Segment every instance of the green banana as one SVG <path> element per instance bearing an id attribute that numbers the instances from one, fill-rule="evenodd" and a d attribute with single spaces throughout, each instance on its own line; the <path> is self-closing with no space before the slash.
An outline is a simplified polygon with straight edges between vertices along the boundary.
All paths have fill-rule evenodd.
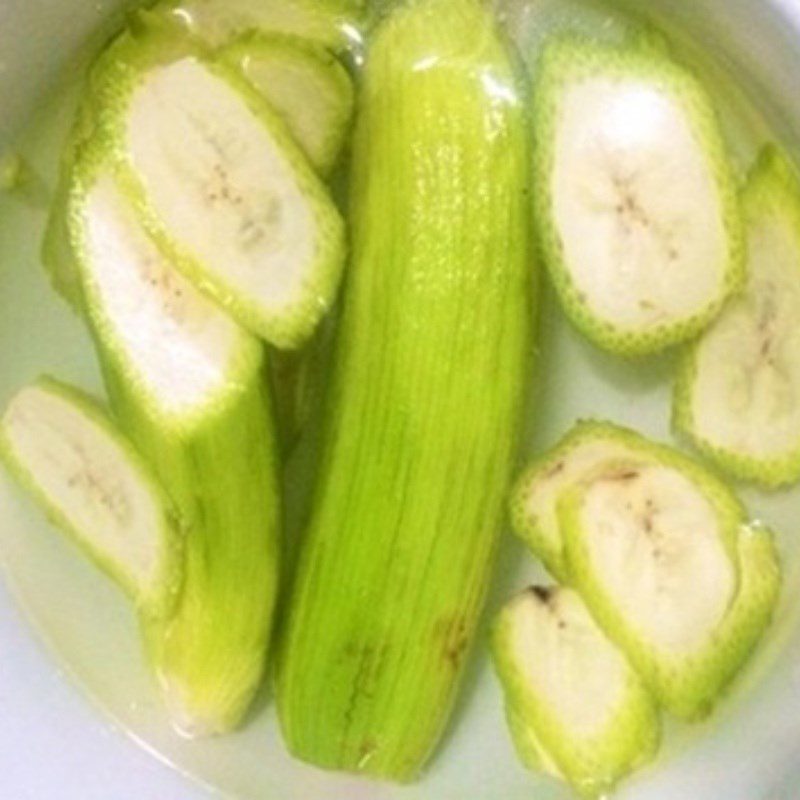
<path id="1" fill-rule="evenodd" d="M 512 62 L 489 11 L 477 0 L 424 0 L 398 6 L 377 29 L 365 65 L 354 138 L 351 207 L 353 259 L 341 319 L 317 491 L 289 606 L 278 671 L 278 708 L 285 741 L 293 755 L 317 765 L 396 780 L 416 777 L 442 735 L 485 595 L 502 520 L 502 505 L 514 452 L 526 378 L 525 362 L 530 336 L 532 269 L 529 233 L 527 130 Z"/>

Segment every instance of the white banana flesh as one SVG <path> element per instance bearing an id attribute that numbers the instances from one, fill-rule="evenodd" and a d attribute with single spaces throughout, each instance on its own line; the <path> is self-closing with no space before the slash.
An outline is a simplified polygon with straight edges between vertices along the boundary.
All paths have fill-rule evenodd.
<path id="1" fill-rule="evenodd" d="M 800 479 L 800 327 L 796 324 L 800 314 L 800 183 L 789 160 L 772 147 L 765 151 L 749 179 L 744 195 L 747 236 L 748 283 L 744 294 L 732 301 L 689 354 L 677 383 L 675 414 L 677 426 L 690 435 L 705 453 L 733 475 L 772 487 Z"/>
<path id="2" fill-rule="evenodd" d="M 668 658 L 686 658 L 706 647 L 730 607 L 737 590 L 737 570 L 725 547 L 717 511 L 691 481 L 673 468 L 657 465 L 627 465 L 622 462 L 617 466 L 612 464 L 606 473 L 590 483 L 582 492 L 578 523 L 583 531 L 583 544 L 593 572 L 602 583 L 604 594 L 639 637 Z"/>
<path id="3" fill-rule="evenodd" d="M 173 234 L 183 242 L 191 243 L 200 258 L 214 266 L 228 264 L 225 274 L 235 285 L 262 298 L 267 303 L 281 304 L 293 299 L 303 276 L 291 268 L 295 262 L 307 262 L 313 254 L 312 218 L 284 160 L 245 106 L 222 81 L 193 59 L 185 59 L 151 72 L 132 97 L 125 136 L 134 165 L 147 182 L 155 208 Z"/>
<path id="4" fill-rule="evenodd" d="M 92 559 L 120 583 L 146 613 L 162 613 L 177 591 L 179 541 L 172 525 L 163 494 L 135 450 L 112 425 L 101 408 L 81 393 L 46 378 L 20 391 L 9 404 L 0 423 L 0 453 L 16 477 L 35 496 L 53 521 L 65 530 Z"/>
<path id="5" fill-rule="evenodd" d="M 124 135 L 133 165 L 147 186 L 155 211 L 173 236 L 234 292 L 250 297 L 270 315 L 300 301 L 306 277 L 304 266 L 312 263 L 315 255 L 315 221 L 283 155 L 244 103 L 224 83 L 195 60 L 185 59 L 150 72 L 132 97 Z"/>
<path id="6" fill-rule="evenodd" d="M 516 533 L 526 542 L 552 575 L 560 580 L 568 580 L 557 508 L 558 500 L 565 488 L 580 482 L 588 475 L 610 461 L 636 458 L 641 452 L 622 438 L 606 435 L 605 429 L 599 432 L 594 422 L 579 423 L 559 445 L 536 461 L 523 475 L 514 489 L 511 505 L 512 524 Z"/>
<path id="7" fill-rule="evenodd" d="M 623 654 L 601 632 L 577 593 L 570 589 L 534 587 L 515 598 L 502 612 L 495 628 L 494 643 L 495 662 L 505 690 L 507 713 L 514 741 L 525 764 L 567 779 L 584 795 L 593 796 L 614 786 L 621 777 L 653 756 L 659 739 L 659 724 L 653 700 Z"/>
<path id="8" fill-rule="evenodd" d="M 622 84 L 599 76 L 566 90 L 557 137 L 553 183 L 554 215 L 564 246 L 565 258 L 578 291 L 584 294 L 593 313 L 621 328 L 639 331 L 697 313 L 716 295 L 722 278 L 726 236 L 718 210 L 715 186 L 678 102 L 654 87 L 634 79 Z"/>
<path id="9" fill-rule="evenodd" d="M 95 93 L 102 108 L 100 136 L 109 143 L 121 184 L 145 228 L 172 264 L 203 292 L 225 308 L 244 327 L 278 347 L 295 348 L 308 339 L 333 302 L 341 274 L 345 250 L 343 222 L 329 194 L 284 123 L 239 71 L 216 59 L 192 40 L 176 36 L 174 30 L 146 26 L 143 31 L 124 34 L 107 50 L 94 75 Z"/>
<path id="10" fill-rule="evenodd" d="M 663 707 L 684 719 L 704 716 L 744 664 L 768 625 L 780 584 L 780 572 L 771 533 L 745 525 L 746 512 L 730 489 L 705 468 L 673 449 L 611 423 L 587 420 L 578 423 L 553 449 L 539 457 L 519 479 L 512 498 L 512 522 L 515 531 L 560 581 L 578 590 L 601 629 L 625 653 Z"/>
<path id="11" fill-rule="evenodd" d="M 98 324 L 109 332 L 141 383 L 167 413 L 181 416 L 223 390 L 232 362 L 245 350 L 255 350 L 256 346 L 226 314 L 203 295 L 167 261 L 139 224 L 128 200 L 121 192 L 109 167 L 104 166 L 88 191 L 82 213 L 85 219 L 83 246 L 87 271 L 86 279 L 96 300 L 91 313 L 98 316 Z"/>
<path id="12" fill-rule="evenodd" d="M 578 326 L 599 344 L 631 355 L 660 349 L 695 333 L 716 312 L 741 276 L 740 222 L 732 183 L 712 110 L 697 83 L 657 48 L 616 48 L 559 41 L 546 52 L 540 80 L 538 107 L 538 163 L 546 184 L 539 197 L 547 259 L 566 309 Z"/>
<path id="13" fill-rule="evenodd" d="M 601 628 L 625 653 L 663 707 L 680 718 L 695 719 L 705 716 L 750 656 L 769 623 L 780 585 L 780 573 L 771 533 L 745 524 L 744 509 L 728 488 L 700 466 L 671 449 L 612 426 L 605 426 L 609 437 L 626 437 L 630 446 L 639 451 L 635 459 L 610 460 L 562 491 L 557 506 L 569 580 L 580 593 Z"/>

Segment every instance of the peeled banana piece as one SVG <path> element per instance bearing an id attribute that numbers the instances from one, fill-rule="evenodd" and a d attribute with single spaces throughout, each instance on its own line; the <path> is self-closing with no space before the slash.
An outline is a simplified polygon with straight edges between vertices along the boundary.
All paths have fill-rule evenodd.
<path id="1" fill-rule="evenodd" d="M 676 385 L 674 403 L 675 427 L 688 435 L 704 455 L 732 476 L 771 488 L 800 480 L 800 327 L 796 324 L 800 316 L 800 181 L 788 157 L 772 145 L 763 150 L 742 194 L 746 225 L 748 278 L 745 292 L 726 306 L 721 315 L 686 354 Z"/>
<path id="2" fill-rule="evenodd" d="M 606 634 L 624 650 L 664 707 L 684 718 L 702 717 L 741 667 L 769 623 L 780 584 L 779 566 L 770 532 L 747 524 L 745 510 L 728 487 L 696 462 L 669 447 L 648 440 L 634 431 L 606 422 L 582 421 L 524 472 L 512 495 L 512 526 L 556 578 L 579 591 Z"/>
<path id="3" fill-rule="evenodd" d="M 132 444 L 118 431 L 99 404 L 79 390 L 45 377 L 14 395 L 0 421 L 0 456 L 16 479 L 39 502 L 52 522 L 67 533 L 83 552 L 123 588 L 143 614 L 153 618 L 162 617 L 173 609 L 181 584 L 181 536 L 167 497 Z"/>
<path id="4" fill-rule="evenodd" d="M 717 481 L 682 456 L 654 444 L 651 460 L 613 460 L 586 479 L 564 491 L 557 505 L 572 585 L 580 592 L 600 627 L 626 654 L 663 706 L 678 717 L 693 719 L 707 715 L 722 690 L 739 669 L 766 627 L 777 594 L 778 570 L 769 534 L 746 529 L 743 510 L 731 492 L 721 491 Z M 750 558 L 753 548 L 766 550 L 767 556 Z M 752 590 L 766 581 L 770 591 Z"/>
<path id="5" fill-rule="evenodd" d="M 541 561 L 553 577 L 562 582 L 568 581 L 568 573 L 557 511 L 557 504 L 563 490 L 609 462 L 625 458 L 634 459 L 643 453 L 641 437 L 633 432 L 609 423 L 585 420 L 577 423 L 573 428 L 557 445 L 534 461 L 517 481 L 511 497 L 511 518 L 514 531 Z"/>
<path id="6" fill-rule="evenodd" d="M 146 627 L 149 654 L 173 722 L 185 735 L 202 736 L 227 732 L 241 721 L 261 681 L 269 649 L 279 574 L 280 505 L 276 451 L 264 374 L 263 346 L 173 268 L 141 226 L 138 215 L 117 176 L 107 140 L 95 137 L 75 164 L 65 210 L 74 257 L 80 272 L 86 312 L 113 409 L 121 426 L 148 459 L 175 506 L 185 537 L 182 589 L 172 614 Z"/>
<path id="7" fill-rule="evenodd" d="M 121 181 L 148 232 L 175 267 L 237 319 L 245 327 L 278 347 L 297 348 L 308 338 L 333 301 L 341 274 L 344 255 L 344 224 L 327 191 L 280 118 L 242 75 L 192 42 L 154 25 L 122 36 L 104 56 L 103 68 L 96 78 L 96 90 L 102 110 L 102 136 L 107 139 Z"/>
<path id="8" fill-rule="evenodd" d="M 352 81 L 339 60 L 328 49 L 306 41 L 300 37 L 283 34 L 268 34 L 255 32 L 239 38 L 221 51 L 221 57 L 242 71 L 255 88 L 282 118 L 296 140 L 318 172 L 324 176 L 334 167 L 342 150 L 351 120 L 354 101 Z"/>
<path id="9" fill-rule="evenodd" d="M 287 610 L 277 676 L 277 704 L 284 740 L 293 755 L 316 765 L 399 782 L 416 778 L 443 735 L 484 600 L 500 529 L 524 395 L 525 365 L 532 303 L 526 127 L 513 60 L 487 6 L 479 0 L 428 0 L 397 5 L 376 31 L 363 74 L 354 138 L 350 192 L 353 257 L 333 358 L 317 488 Z"/>
<path id="10" fill-rule="evenodd" d="M 536 79 L 533 109 L 536 171 L 540 177 L 534 199 L 544 254 L 555 287 L 569 319 L 589 338 L 603 348 L 629 356 L 654 352 L 697 334 L 719 312 L 725 300 L 743 284 L 743 230 L 735 185 L 713 108 L 702 87 L 689 72 L 672 62 L 664 48 L 636 45 L 618 47 L 563 37 L 546 47 Z"/>
<path id="11" fill-rule="evenodd" d="M 567 781 L 584 797 L 597 797 L 612 789 L 623 777 L 655 756 L 661 735 L 657 709 L 649 691 L 623 655 L 603 634 L 574 589 L 533 587 L 513 599 L 501 612 L 493 631 L 492 647 L 495 665 L 504 689 L 509 727 L 520 758 L 529 768 L 542 770 Z"/>

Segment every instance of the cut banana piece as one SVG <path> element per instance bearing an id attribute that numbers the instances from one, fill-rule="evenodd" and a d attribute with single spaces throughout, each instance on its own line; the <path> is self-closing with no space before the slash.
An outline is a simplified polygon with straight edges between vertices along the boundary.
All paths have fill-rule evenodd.
<path id="1" fill-rule="evenodd" d="M 357 0 L 159 0 L 152 9 L 157 13 L 163 13 L 184 26 L 187 31 L 214 46 L 225 44 L 238 35 L 253 30 L 268 32 L 293 34 L 335 50 L 343 50 L 360 44 L 361 3 Z"/>
<path id="2" fill-rule="evenodd" d="M 742 195 L 746 225 L 749 275 L 745 293 L 731 302 L 685 357 L 675 389 L 674 418 L 676 427 L 689 436 L 703 453 L 733 476 L 772 488 L 800 479 L 800 270 L 800 182 L 788 158 L 772 146 L 763 152 Z"/>
<path id="3" fill-rule="evenodd" d="M 83 293 L 87 295 L 87 316 L 104 343 L 104 348 L 123 366 L 130 382 L 147 403 L 178 427 L 191 423 L 197 410 L 225 404 L 261 361 L 261 346 L 216 305 L 202 295 L 165 259 L 141 227 L 133 208 L 117 182 L 104 145 L 87 148 L 73 170 L 68 209 L 61 210 L 71 228 L 72 251 L 81 271 Z"/>
<path id="4" fill-rule="evenodd" d="M 105 59 L 105 68 L 96 88 L 104 106 L 104 131 L 118 162 L 121 179 L 151 236 L 180 271 L 228 310 L 242 325 L 279 347 L 296 347 L 309 337 L 334 300 L 344 259 L 344 225 L 331 199 L 283 123 L 239 72 L 210 59 L 186 41 L 151 28 L 138 35 L 124 35 Z"/>
<path id="5" fill-rule="evenodd" d="M 582 796 L 597 797 L 613 788 L 623 777 L 652 758 L 659 747 L 660 727 L 655 702 L 625 657 L 599 629 L 576 592 L 566 588 L 533 588 L 513 599 L 501 613 L 493 632 L 493 653 L 496 667 L 505 691 L 507 716 L 514 743 L 523 762 L 532 769 L 540 769 L 569 782 Z"/>
<path id="6" fill-rule="evenodd" d="M 261 680 L 270 642 L 279 571 L 280 504 L 275 446 L 263 370 L 263 347 L 174 269 L 141 227 L 136 212 L 115 177 L 107 141 L 100 138 L 84 149 L 73 173 L 67 210 L 73 253 L 81 272 L 86 311 L 114 411 L 125 431 L 147 457 L 175 505 L 186 533 L 183 588 L 173 615 L 146 629 L 150 654 L 175 726 L 189 736 L 224 733 L 239 724 Z"/>
<path id="7" fill-rule="evenodd" d="M 632 460 L 646 458 L 647 442 L 634 432 L 609 423 L 588 420 L 578 422 L 573 428 L 557 445 L 534 461 L 518 480 L 511 497 L 511 518 L 514 531 L 543 563 L 553 577 L 562 582 L 569 582 L 557 512 L 557 502 L 563 490 L 609 462 L 627 458 Z"/>
<path id="8" fill-rule="evenodd" d="M 11 401 L 0 422 L 0 456 L 17 479 L 47 512 L 48 518 L 71 537 L 85 553 L 129 594 L 141 612 L 149 617 L 160 617 L 172 611 L 181 582 L 181 540 L 166 497 L 133 446 L 117 431 L 102 408 L 84 393 L 46 377 L 20 391 Z"/>
<path id="9" fill-rule="evenodd" d="M 323 175 L 329 173 L 337 161 L 344 144 L 352 116 L 354 97 L 352 82 L 344 67 L 329 50 L 309 43 L 297 36 L 255 33 L 243 36 L 221 52 L 221 57 L 242 71 L 255 88 L 284 120 L 295 139 L 317 170 Z"/>
<path id="10" fill-rule="evenodd" d="M 662 449 L 650 463 L 623 461 L 610 462 L 581 483 L 565 490 L 559 501 L 559 515 L 571 580 L 608 636 L 619 645 L 651 687 L 662 705 L 676 715 L 690 720 L 707 714 L 722 689 L 741 666 L 764 627 L 763 615 L 752 610 L 762 595 L 748 587 L 756 579 L 747 571 L 760 569 L 760 560 L 749 558 L 755 540 L 742 535 L 744 517 L 742 508 L 730 492 L 720 492 L 718 483 L 678 454 Z"/>
<path id="11" fill-rule="evenodd" d="M 629 356 L 656 351 L 696 334 L 720 311 L 723 301 L 743 283 L 742 227 L 735 186 L 713 109 L 699 83 L 657 47 L 614 47 L 562 38 L 545 49 L 534 98 L 535 166 L 540 177 L 535 202 L 545 256 L 553 281 L 567 314 L 582 332 L 600 346 Z"/>

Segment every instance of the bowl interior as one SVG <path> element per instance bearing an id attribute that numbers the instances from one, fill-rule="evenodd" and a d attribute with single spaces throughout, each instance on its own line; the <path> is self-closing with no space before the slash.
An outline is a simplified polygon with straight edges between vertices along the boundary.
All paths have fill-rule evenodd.
<path id="1" fill-rule="evenodd" d="M 514 756 L 503 719 L 500 692 L 490 668 L 481 633 L 450 730 L 434 762 L 419 783 L 399 788 L 327 774 L 292 761 L 283 748 L 267 689 L 243 731 L 219 740 L 194 742 L 179 738 L 169 727 L 142 656 L 136 625 L 123 598 L 44 522 L 37 511 L 3 476 L 0 480 L 0 549 L 8 583 L 33 625 L 74 680 L 119 725 L 159 757 L 232 796 L 304 800 L 317 797 L 379 800 L 514 800 L 570 797 L 560 785 L 524 771 Z M 25 157 L 34 174 L 22 194 L 0 196 L 0 403 L 43 370 L 102 392 L 89 340 L 80 323 L 51 292 L 40 265 L 38 250 L 61 139 L 68 124 L 79 67 L 118 18 L 122 3 L 87 3 L 76 0 L 37 4 L 8 0 L 0 8 L 0 108 L 0 150 L 13 148 Z M 791 797 L 800 774 L 794 766 L 800 747 L 800 522 L 800 489 L 770 495 L 743 489 L 752 513 L 779 531 L 787 581 L 777 621 L 763 647 L 729 698 L 707 724 L 693 728 L 671 724 L 661 758 L 620 792 L 624 798 L 725 798 L 731 800 Z M 670 32 L 682 57 L 693 64 L 708 81 L 730 133 L 732 151 L 743 170 L 761 141 L 774 136 L 800 157 L 800 101 L 796 94 L 796 77 L 800 72 L 800 13 L 792 21 L 789 3 L 728 0 L 724 7 L 712 0 L 651 0 L 652 17 Z M 608 417 L 668 440 L 669 399 L 674 353 L 650 360 L 645 369 L 599 353 L 567 327 L 549 293 L 545 290 L 541 364 L 534 379 L 537 394 L 531 450 L 552 443 L 580 416 Z M 523 48 L 533 49 L 548 25 L 613 26 L 620 20 L 614 9 L 585 0 L 509 0 L 501 6 Z M 519 544 L 505 536 L 487 617 L 513 592 L 541 573 Z"/>

